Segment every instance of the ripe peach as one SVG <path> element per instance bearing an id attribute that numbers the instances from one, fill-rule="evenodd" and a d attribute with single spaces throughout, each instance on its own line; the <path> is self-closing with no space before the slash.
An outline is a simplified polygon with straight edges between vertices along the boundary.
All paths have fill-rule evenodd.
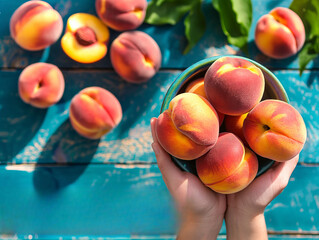
<path id="1" fill-rule="evenodd" d="M 145 17 L 147 6 L 147 1 L 145 0 L 96 0 L 95 5 L 97 13 L 99 17 L 106 25 L 115 30 L 120 31 L 124 31 L 136 29 L 138 27 L 143 23 Z"/>
<path id="2" fill-rule="evenodd" d="M 87 138 L 92 139 L 97 139 L 101 137 L 106 134 L 114 128 L 119 124 L 122 118 L 122 110 L 121 105 L 117 98 L 113 94 L 107 90 L 100 87 L 89 87 L 84 89 L 72 98 L 70 106 L 70 121 L 74 129 L 81 135 Z"/>
<path id="3" fill-rule="evenodd" d="M 244 136 L 243 129 L 243 124 L 246 117 L 248 113 L 243 114 L 238 116 L 232 116 L 226 115 L 224 120 L 225 130 L 234 134 L 245 144 L 247 144 L 247 143 Z"/>
<path id="4" fill-rule="evenodd" d="M 181 93 L 173 98 L 169 105 L 169 108 L 162 113 L 158 118 L 156 126 L 156 134 L 159 142 L 166 151 L 175 157 L 186 160 L 192 160 L 206 153 L 209 149 L 213 147 L 218 137 L 219 127 L 217 113 L 211 105 L 205 98 L 193 93 Z"/>
<path id="5" fill-rule="evenodd" d="M 281 162 L 289 160 L 298 154 L 302 149 L 306 140 L 306 126 L 299 112 L 293 107 L 287 103 L 280 100 L 275 100 L 269 99 L 261 102 L 248 114 L 244 122 L 243 131 L 244 129 L 244 135 L 246 140 L 253 151 L 260 156 Z"/>
<path id="6" fill-rule="evenodd" d="M 191 81 L 191 83 L 187 85 L 187 88 L 186 86 L 185 92 L 189 92 L 198 94 L 207 99 L 206 92 L 205 94 L 204 82 L 204 78 L 202 77 L 200 78 L 199 78 L 193 81 Z"/>
<path id="7" fill-rule="evenodd" d="M 20 74 L 18 82 L 19 94 L 21 98 L 24 102 L 29 104 L 35 107 L 42 108 L 46 108 L 58 102 L 61 98 L 63 94 L 65 86 L 64 78 L 62 73 L 58 67 L 54 65 L 46 63 L 34 63 L 25 68 Z"/>
<path id="8" fill-rule="evenodd" d="M 159 47 L 152 37 L 145 33 L 140 31 L 131 31 L 129 32 L 125 32 L 121 34 L 113 41 L 111 46 L 110 53 L 111 61 L 115 71 L 125 80 L 132 83 L 140 83 L 145 82 L 152 78 L 156 74 L 160 67 L 161 63 L 161 52 Z"/>
<path id="9" fill-rule="evenodd" d="M 233 133 L 221 133 L 214 147 L 209 150 L 210 151 L 196 160 L 196 167 L 198 176 L 205 185 L 218 193 L 229 194 L 237 192 L 243 189 L 249 185 L 257 175 L 258 167 L 258 160 L 256 156 L 252 151 L 245 147 L 242 143 Z"/>
<path id="10" fill-rule="evenodd" d="M 302 21 L 298 15 L 293 11 L 287 8 L 282 7 L 278 7 L 273 9 L 270 13 L 263 16 L 258 20 L 255 31 L 255 42 L 260 51 L 266 55 L 272 58 L 281 59 L 289 57 L 297 53 L 302 47 L 305 41 L 305 29 Z"/>
<path id="11" fill-rule="evenodd" d="M 206 92 L 205 94 L 204 81 L 204 77 L 197 79 L 193 81 L 186 87 L 185 92 L 195 93 L 207 99 Z M 219 126 L 221 126 L 223 122 L 225 115 L 223 113 L 219 112 L 215 109 L 218 115 L 219 119 Z"/>
<path id="12" fill-rule="evenodd" d="M 106 55 L 107 51 L 107 45 L 110 36 L 108 28 L 106 27 L 100 19 L 93 15 L 85 13 L 77 13 L 70 16 L 67 22 L 66 31 L 64 35 L 61 40 L 61 46 L 63 50 L 69 57 L 78 62 L 83 63 L 92 63 L 97 61 L 101 59 Z"/>
<path id="13" fill-rule="evenodd" d="M 233 57 L 221 57 L 214 62 L 208 69 L 205 75 L 204 85 L 207 97 L 216 110 L 227 115 L 240 115 L 245 113 L 252 109 L 262 98 L 264 92 L 265 84 L 263 73 L 258 67 L 249 61 L 241 58 Z"/>
<path id="14" fill-rule="evenodd" d="M 47 3 L 43 1 L 28 1 L 20 6 L 13 14 L 10 20 L 10 32 L 11 36 L 19 46 L 27 50 L 34 51 L 41 50 L 51 45 L 57 41 L 61 34 L 63 29 L 63 21 L 61 15 L 55 10 Z"/>

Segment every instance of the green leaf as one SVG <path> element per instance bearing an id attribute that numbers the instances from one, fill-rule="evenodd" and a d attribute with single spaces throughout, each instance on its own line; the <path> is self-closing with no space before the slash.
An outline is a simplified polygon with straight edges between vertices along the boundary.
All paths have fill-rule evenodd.
<path id="1" fill-rule="evenodd" d="M 148 3 L 148 7 L 146 12 L 145 21 L 147 23 L 154 25 L 158 25 L 169 24 L 174 25 L 181 20 L 181 18 L 185 16 L 192 8 L 197 2 L 200 2 L 200 0 L 152 0 L 152 1 Z"/>
<path id="2" fill-rule="evenodd" d="M 300 76 L 301 76 L 303 72 L 308 64 L 308 63 L 314 59 L 319 56 L 319 36 L 316 37 L 309 41 L 307 41 L 302 49 L 299 54 L 299 70 Z"/>
<path id="3" fill-rule="evenodd" d="M 306 34 L 306 41 L 302 49 L 298 55 L 299 59 L 299 72 L 301 76 L 310 61 L 319 56 L 319 26 L 318 22 L 319 16 L 319 0 L 293 0 L 290 6 L 290 9 L 297 13 L 300 17 L 304 23 Z"/>
<path id="4" fill-rule="evenodd" d="M 219 12 L 222 29 L 227 38 L 228 42 L 233 45 L 243 49 L 247 46 L 249 31 L 251 26 L 252 20 L 252 5 L 251 0 L 213 0 L 213 5 L 215 9 Z"/>
<path id="5" fill-rule="evenodd" d="M 191 10 L 187 17 L 186 17 L 184 21 L 185 31 L 185 35 L 188 41 L 188 44 L 183 53 L 183 54 L 187 54 L 196 44 L 201 38 L 204 35 L 206 28 L 205 16 L 204 15 L 201 8 L 201 2 L 199 1 Z"/>
<path id="6" fill-rule="evenodd" d="M 305 27 L 306 33 L 306 39 L 311 39 L 314 37 L 319 35 L 319 26 L 318 22 L 319 18 L 319 1 L 317 0 L 295 0 L 290 4 L 290 9 L 297 13 L 299 15 L 303 22 Z"/>

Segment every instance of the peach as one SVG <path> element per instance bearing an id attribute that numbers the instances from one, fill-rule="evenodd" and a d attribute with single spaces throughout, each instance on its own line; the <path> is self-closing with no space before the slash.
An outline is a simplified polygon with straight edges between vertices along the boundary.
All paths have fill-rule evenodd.
<path id="1" fill-rule="evenodd" d="M 249 185 L 257 175 L 258 167 L 258 160 L 256 155 L 250 150 L 244 147 L 242 143 L 234 134 L 225 132 L 220 134 L 214 147 L 210 149 L 207 153 L 196 160 L 196 165 L 197 173 L 200 179 L 206 186 L 219 193 L 226 194 L 234 193 L 240 191 Z"/>
<path id="2" fill-rule="evenodd" d="M 43 1 L 28 1 L 20 6 L 13 14 L 10 20 L 10 32 L 11 36 L 18 45 L 23 48 L 27 50 L 34 51 L 41 50 L 51 45 L 57 41 L 61 35 L 63 28 L 63 21 L 61 15 L 55 10 L 47 3 Z"/>
<path id="3" fill-rule="evenodd" d="M 225 129 L 226 131 L 235 134 L 244 144 L 248 144 L 247 143 L 244 136 L 243 129 L 243 125 L 244 121 L 247 116 L 248 113 L 243 114 L 238 116 L 232 116 L 226 115 L 224 121 Z"/>
<path id="4" fill-rule="evenodd" d="M 98 139 L 109 132 L 119 124 L 122 118 L 122 110 L 121 105 L 117 98 L 113 94 L 107 90 L 100 87 L 89 87 L 82 90 L 76 95 L 72 98 L 70 106 L 70 111 L 69 116 L 72 127 L 82 136 L 91 139 Z"/>
<path id="5" fill-rule="evenodd" d="M 138 27 L 143 23 L 145 17 L 147 6 L 147 1 L 145 0 L 96 0 L 95 5 L 97 13 L 99 17 L 106 25 L 115 30 L 120 31 L 124 31 L 136 29 Z"/>
<path id="6" fill-rule="evenodd" d="M 262 71 L 255 65 L 249 61 L 241 58 L 233 57 L 221 57 L 214 62 L 208 69 L 205 75 L 204 80 L 205 91 L 208 99 L 217 111 L 227 115 L 240 115 L 245 113 L 252 109 L 262 98 L 265 86 L 265 80 Z"/>
<path id="7" fill-rule="evenodd" d="M 156 74 L 159 69 L 161 65 L 161 52 L 159 47 L 153 38 L 147 34 L 143 32 L 139 31 L 132 31 L 128 32 L 125 32 L 121 34 L 113 41 L 111 46 L 110 53 L 111 61 L 115 71 L 125 80 L 131 83 L 140 83 L 145 82 L 152 78 Z"/>
<path id="8" fill-rule="evenodd" d="M 260 51 L 264 54 L 272 58 L 279 59 L 286 58 L 292 56 L 298 52 L 302 47 L 305 41 L 305 29 L 302 21 L 298 15 L 293 11 L 287 8 L 282 7 L 278 7 L 273 9 L 270 13 L 263 16 L 258 20 L 255 30 L 255 42 Z"/>
<path id="9" fill-rule="evenodd" d="M 185 92 L 189 92 L 198 94 L 207 99 L 206 92 L 205 94 L 204 82 L 204 78 L 202 77 L 200 78 L 199 78 L 190 82 L 190 84 L 188 84 L 185 90 Z"/>
<path id="10" fill-rule="evenodd" d="M 204 154 L 213 147 L 218 137 L 219 127 L 217 113 L 211 105 L 205 98 L 193 93 L 181 93 L 172 99 L 167 110 L 159 115 L 155 130 L 158 140 L 161 145 L 167 152 L 176 157 L 185 160 L 192 160 L 199 157 Z"/>
<path id="11" fill-rule="evenodd" d="M 206 92 L 205 94 L 204 82 L 204 78 L 202 77 L 203 78 L 199 78 L 193 81 L 186 87 L 185 92 L 195 93 L 207 99 Z M 219 112 L 215 109 L 218 115 L 219 119 L 219 126 L 221 126 L 223 122 L 225 115 L 223 113 Z"/>
<path id="12" fill-rule="evenodd" d="M 68 19 L 65 33 L 61 40 L 61 46 L 64 52 L 72 59 L 78 62 L 83 63 L 92 63 L 97 61 L 101 59 L 106 55 L 107 51 L 107 45 L 109 40 L 110 34 L 108 29 L 99 18 L 91 14 L 83 13 L 78 13 L 71 15 Z"/>
<path id="13" fill-rule="evenodd" d="M 46 108 L 58 102 L 61 98 L 64 92 L 65 85 L 64 78 L 62 73 L 58 67 L 52 64 L 44 63 L 34 63 L 25 68 L 21 73 L 19 77 L 18 83 L 19 95 L 24 102 L 29 104 L 35 107 L 42 108 Z"/>
<path id="14" fill-rule="evenodd" d="M 302 149 L 306 140 L 306 126 L 299 112 L 289 104 L 280 100 L 269 99 L 261 102 L 248 114 L 244 122 L 243 131 L 246 140 L 253 151 L 260 156 L 281 162 L 289 160 L 298 154 Z"/>

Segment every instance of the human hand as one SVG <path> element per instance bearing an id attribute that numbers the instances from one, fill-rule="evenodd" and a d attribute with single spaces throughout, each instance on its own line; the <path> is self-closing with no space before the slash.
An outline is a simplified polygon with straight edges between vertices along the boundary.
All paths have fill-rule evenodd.
<path id="1" fill-rule="evenodd" d="M 157 139 L 155 129 L 157 118 L 151 118 L 151 127 L 153 139 L 152 147 L 155 153 L 159 169 L 160 169 L 164 181 L 176 204 L 176 206 L 181 218 L 181 225 L 178 238 L 183 239 L 211 239 L 216 238 L 221 228 L 226 208 L 226 199 L 225 195 L 219 194 L 206 187 L 197 176 L 181 170 L 173 163 L 169 154 L 162 148 Z"/>
<path id="2" fill-rule="evenodd" d="M 288 183 L 291 175 L 297 164 L 299 157 L 299 155 L 290 160 L 282 163 L 275 163 L 275 165 L 253 181 L 250 185 L 241 191 L 236 193 L 227 195 L 227 209 L 225 217 L 226 223 L 227 235 L 229 240 L 234 239 L 267 239 L 267 231 L 264 216 L 264 211 L 268 204 L 284 190 Z"/>
<path id="3" fill-rule="evenodd" d="M 257 178 L 247 187 L 241 191 L 237 193 L 227 195 L 227 211 L 231 211 L 235 210 L 250 215 L 254 215 L 262 213 L 269 203 L 282 192 L 287 185 L 289 181 L 291 175 L 297 164 L 299 158 L 299 154 L 291 160 L 285 162 L 279 163 L 275 163 L 273 167 L 268 170 L 263 174 Z"/>

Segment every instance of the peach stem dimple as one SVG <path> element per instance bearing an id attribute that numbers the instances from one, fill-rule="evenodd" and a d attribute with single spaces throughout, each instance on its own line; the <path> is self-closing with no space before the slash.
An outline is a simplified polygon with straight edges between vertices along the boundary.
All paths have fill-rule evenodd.
<path id="1" fill-rule="evenodd" d="M 266 131 L 270 130 L 270 127 L 267 125 L 263 125 L 263 129 Z"/>
<path id="2" fill-rule="evenodd" d="M 75 37 L 78 43 L 83 46 L 88 46 L 94 44 L 96 41 L 97 43 L 97 38 L 95 32 L 89 27 L 87 25 L 76 30 L 75 35 Z"/>
<path id="3" fill-rule="evenodd" d="M 143 10 L 140 8 L 135 8 L 133 11 L 139 19 L 142 18 L 143 14 Z"/>
<path id="4" fill-rule="evenodd" d="M 144 61 L 146 66 L 148 66 L 152 68 L 154 67 L 152 62 L 151 59 L 146 56 L 144 56 Z"/>

